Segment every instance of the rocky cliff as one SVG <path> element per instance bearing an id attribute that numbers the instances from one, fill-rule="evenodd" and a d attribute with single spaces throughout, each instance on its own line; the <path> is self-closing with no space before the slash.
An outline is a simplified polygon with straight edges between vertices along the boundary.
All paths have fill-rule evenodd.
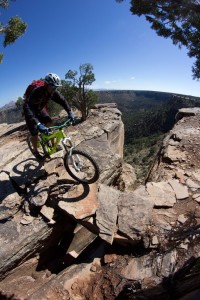
<path id="1" fill-rule="evenodd" d="M 21 122 L 25 119 L 24 118 L 22 115 L 22 108 L 20 107 L 12 107 L 12 108 L 1 110 L 0 111 L 0 124 L 6 123 L 11 124 L 19 122 Z"/>
<path id="2" fill-rule="evenodd" d="M 113 105 L 96 105 L 87 121 L 66 129 L 67 134 L 72 137 L 77 147 L 90 153 L 98 162 L 101 172 L 98 182 L 90 185 L 81 185 L 70 178 L 63 165 L 62 151 L 57 152 L 53 157 L 42 164 L 36 161 L 27 147 L 26 139 L 28 134 L 24 123 L 12 124 L 0 124 L 0 175 L 1 179 L 0 214 L 0 239 L 1 243 L 0 254 L 0 288 L 2 295 L 12 295 L 20 299 L 121 299 L 140 299 L 141 294 L 148 299 L 169 299 L 169 294 L 173 292 L 171 299 L 175 299 L 198 287 L 199 229 L 200 168 L 198 154 L 198 138 L 200 127 L 200 112 L 199 108 L 179 110 L 174 128 L 166 136 L 156 160 L 148 174 L 145 185 L 136 186 L 136 178 L 133 168 L 123 161 L 124 126 L 121 120 L 121 112 Z M 179 280 L 184 279 L 186 274 L 190 281 L 190 285 L 180 286 Z M 174 275 L 176 280 L 170 280 Z"/>

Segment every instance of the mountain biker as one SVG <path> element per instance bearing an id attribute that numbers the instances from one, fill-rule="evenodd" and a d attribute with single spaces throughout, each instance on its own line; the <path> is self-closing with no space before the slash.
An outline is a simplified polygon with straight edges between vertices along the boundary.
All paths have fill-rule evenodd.
<path id="1" fill-rule="evenodd" d="M 31 134 L 32 138 L 31 137 L 34 154 L 35 157 L 40 160 L 44 158 L 42 157 L 38 151 L 37 147 L 38 135 L 38 131 L 44 133 L 48 133 L 48 127 L 52 125 L 52 120 L 48 113 L 46 109 L 47 104 L 50 99 L 59 104 L 65 109 L 68 114 L 68 116 L 74 123 L 74 116 L 68 103 L 65 99 L 61 93 L 56 90 L 57 87 L 62 86 L 59 76 L 53 73 L 48 73 L 45 77 L 43 86 L 40 86 L 33 89 L 29 97 L 26 99 L 23 107 L 25 119 L 27 126 Z"/>

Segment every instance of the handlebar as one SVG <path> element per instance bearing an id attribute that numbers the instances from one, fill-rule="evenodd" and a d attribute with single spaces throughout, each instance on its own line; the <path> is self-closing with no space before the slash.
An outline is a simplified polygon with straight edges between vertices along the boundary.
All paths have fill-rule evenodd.
<path id="1" fill-rule="evenodd" d="M 73 123 L 71 121 L 70 119 L 67 119 L 63 124 L 59 125 L 55 125 L 48 128 L 49 130 L 54 129 L 61 129 L 67 126 L 68 124 L 68 126 Z"/>

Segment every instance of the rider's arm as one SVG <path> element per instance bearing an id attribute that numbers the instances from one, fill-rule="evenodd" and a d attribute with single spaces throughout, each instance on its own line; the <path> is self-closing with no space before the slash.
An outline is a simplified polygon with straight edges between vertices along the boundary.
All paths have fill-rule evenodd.
<path id="1" fill-rule="evenodd" d="M 66 111 L 68 114 L 71 110 L 71 108 L 68 103 L 65 99 L 63 95 L 60 92 L 56 91 L 55 91 L 52 97 L 52 100 L 57 103 L 61 105 Z"/>

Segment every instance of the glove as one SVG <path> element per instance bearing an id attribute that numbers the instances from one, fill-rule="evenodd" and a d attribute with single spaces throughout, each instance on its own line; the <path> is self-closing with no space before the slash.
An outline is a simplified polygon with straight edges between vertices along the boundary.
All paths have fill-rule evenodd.
<path id="1" fill-rule="evenodd" d="M 68 118 L 70 119 L 72 123 L 75 123 L 75 118 L 72 112 L 70 111 L 68 114 Z"/>
<path id="2" fill-rule="evenodd" d="M 49 129 L 42 124 L 40 123 L 37 124 L 37 129 L 40 131 L 38 132 L 45 133 L 47 136 L 49 132 Z"/>

